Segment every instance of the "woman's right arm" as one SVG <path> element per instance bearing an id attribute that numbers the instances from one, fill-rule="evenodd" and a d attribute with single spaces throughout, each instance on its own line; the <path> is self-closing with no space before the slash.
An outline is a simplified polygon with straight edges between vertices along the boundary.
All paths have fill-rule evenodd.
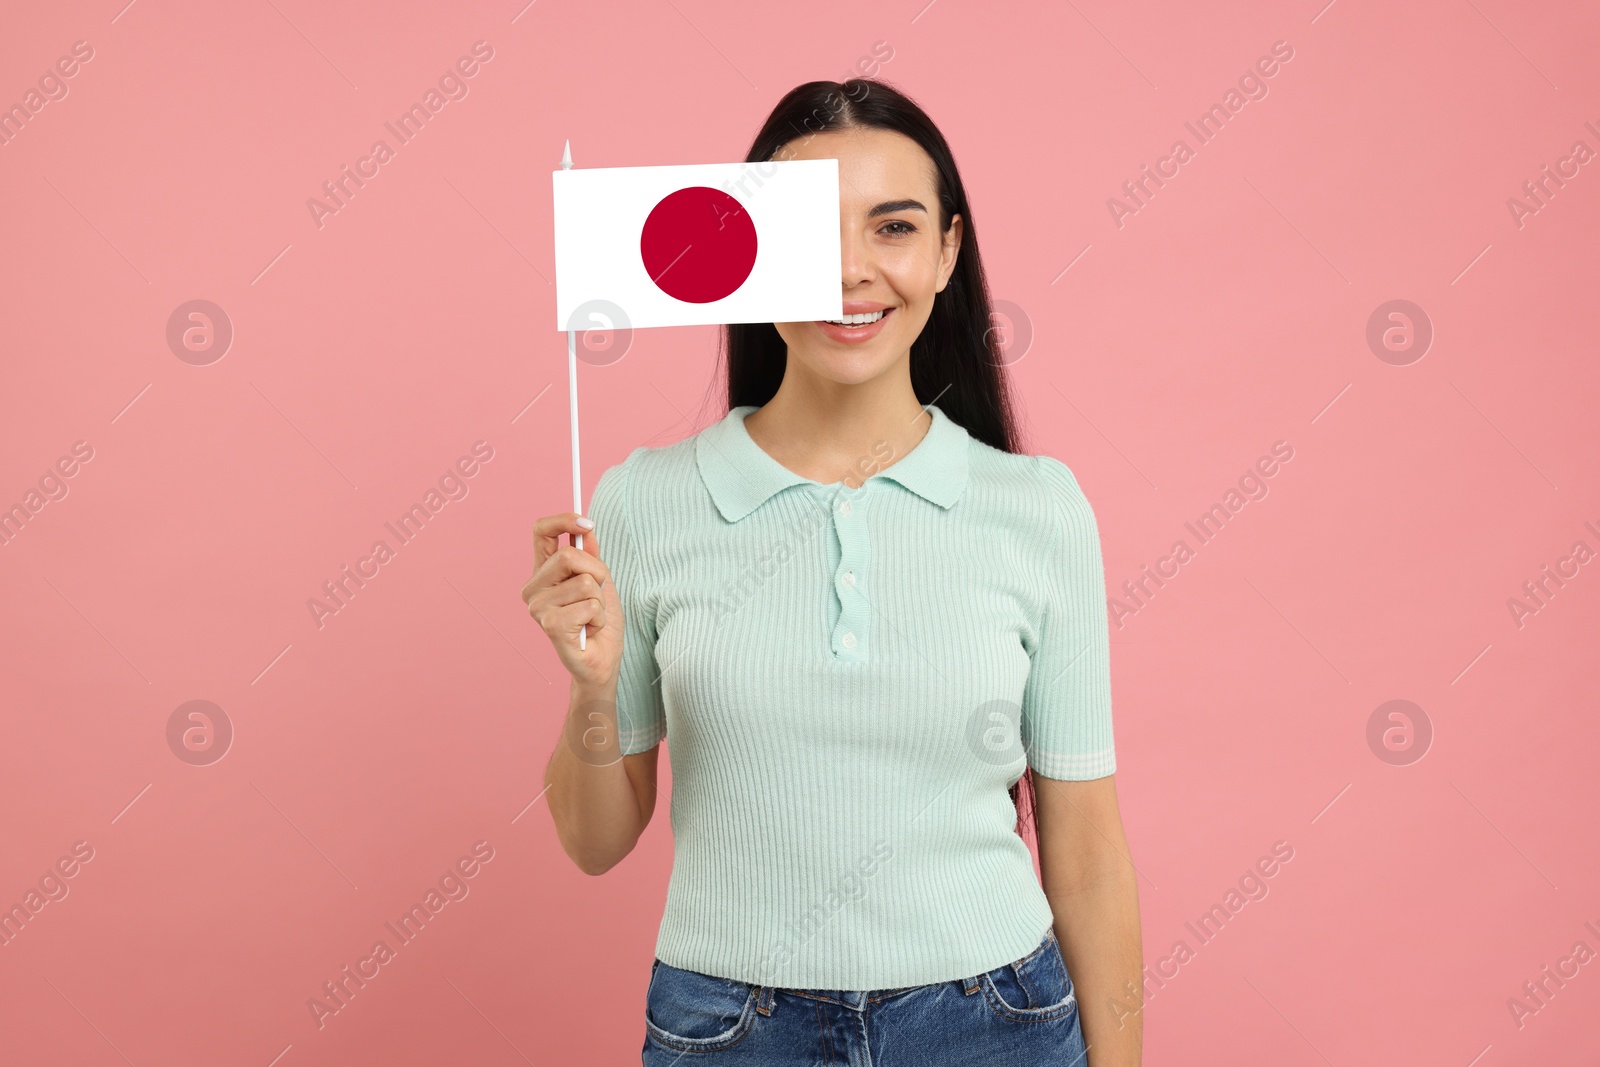
<path id="1" fill-rule="evenodd" d="M 658 746 L 627 756 L 621 754 L 616 712 L 616 697 L 624 628 L 621 602 L 609 570 L 600 556 L 598 530 L 579 527 L 576 512 L 541 517 L 534 525 L 535 571 L 520 593 L 531 615 L 544 630 L 572 678 L 563 731 L 545 771 L 546 798 L 563 849 L 583 872 L 599 876 L 617 864 L 631 851 L 648 824 L 655 806 Z M 559 543 L 562 535 L 584 535 L 583 550 Z M 578 634 L 587 626 L 586 648 L 578 648 Z"/>

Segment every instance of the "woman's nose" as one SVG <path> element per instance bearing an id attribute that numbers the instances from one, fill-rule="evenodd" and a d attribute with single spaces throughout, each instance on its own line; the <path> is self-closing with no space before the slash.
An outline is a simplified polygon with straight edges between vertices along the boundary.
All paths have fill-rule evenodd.
<path id="1" fill-rule="evenodd" d="M 875 272 L 870 246 L 861 236 L 858 230 L 842 228 L 840 238 L 842 279 L 843 287 L 848 288 L 873 279 Z"/>

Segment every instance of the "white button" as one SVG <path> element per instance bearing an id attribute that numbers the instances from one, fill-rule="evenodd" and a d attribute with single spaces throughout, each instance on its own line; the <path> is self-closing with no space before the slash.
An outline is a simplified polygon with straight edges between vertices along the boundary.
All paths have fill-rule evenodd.
<path id="1" fill-rule="evenodd" d="M 847 585 L 854 586 L 855 584 L 855 577 L 853 571 L 847 571 L 843 576 L 843 580 Z"/>
<path id="2" fill-rule="evenodd" d="M 846 649 L 851 649 L 855 647 L 856 643 L 856 636 L 851 632 L 847 632 L 842 637 L 841 642 Z"/>
<path id="3" fill-rule="evenodd" d="M 852 509 L 851 503 L 847 500 L 842 502 L 839 509 L 840 514 L 847 517 L 851 515 Z"/>

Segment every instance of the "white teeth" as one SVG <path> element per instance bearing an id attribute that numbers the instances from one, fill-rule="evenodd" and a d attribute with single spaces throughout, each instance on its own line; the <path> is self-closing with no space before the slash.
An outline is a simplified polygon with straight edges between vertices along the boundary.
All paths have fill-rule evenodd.
<path id="1" fill-rule="evenodd" d="M 863 325 L 873 323 L 882 318 L 885 313 L 884 309 L 873 312 L 845 316 L 842 320 L 823 320 L 838 325 Z"/>

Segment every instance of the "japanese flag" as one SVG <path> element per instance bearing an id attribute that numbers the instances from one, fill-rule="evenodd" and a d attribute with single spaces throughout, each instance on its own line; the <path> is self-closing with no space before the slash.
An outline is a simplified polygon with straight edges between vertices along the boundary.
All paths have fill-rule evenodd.
<path id="1" fill-rule="evenodd" d="M 576 169 L 553 171 L 557 327 L 561 330 L 591 328 L 621 313 L 625 322 L 604 322 L 605 326 L 640 327 L 813 320 L 842 318 L 837 159 Z"/>

